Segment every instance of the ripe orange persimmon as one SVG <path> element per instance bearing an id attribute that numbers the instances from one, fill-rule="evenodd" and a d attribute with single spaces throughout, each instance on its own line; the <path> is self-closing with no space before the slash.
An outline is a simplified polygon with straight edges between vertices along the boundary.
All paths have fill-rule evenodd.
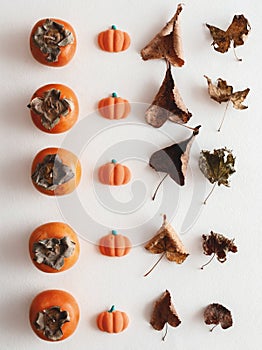
<path id="1" fill-rule="evenodd" d="M 61 272 L 70 268 L 75 264 L 79 257 L 80 247 L 77 235 L 69 225 L 61 222 L 50 222 L 37 227 L 32 233 L 29 240 L 29 251 L 32 262 L 38 269 L 44 272 L 51 273 Z"/>
<path id="2" fill-rule="evenodd" d="M 73 191 L 79 184 L 81 176 L 81 165 L 76 155 L 66 149 L 60 148 L 47 148 L 40 151 L 34 158 L 31 169 L 31 177 L 33 184 L 37 190 L 44 194 L 52 196 L 58 195 L 58 196 L 67 194 Z"/>
<path id="3" fill-rule="evenodd" d="M 30 112 L 32 120 L 36 127 L 45 132 L 53 134 L 61 133 L 67 131 L 74 125 L 77 120 L 79 112 L 79 107 L 78 100 L 74 92 L 67 86 L 60 84 L 49 84 L 39 88 L 33 95 L 30 102 L 27 107 L 30 108 Z"/>
<path id="4" fill-rule="evenodd" d="M 78 305 L 74 297 L 69 293 L 62 290 L 45 290 L 37 295 L 33 300 L 30 307 L 29 315 L 30 325 L 37 336 L 46 341 L 61 341 L 72 335 L 78 324 L 80 314 Z"/>
<path id="5" fill-rule="evenodd" d="M 65 65 L 71 60 L 75 53 L 76 49 L 77 41 L 75 32 L 71 25 L 63 20 L 59 19 L 49 18 L 38 20 L 34 26 L 31 32 L 30 37 L 30 49 L 33 56 L 37 61 L 45 65 L 56 67 L 60 67 Z"/>

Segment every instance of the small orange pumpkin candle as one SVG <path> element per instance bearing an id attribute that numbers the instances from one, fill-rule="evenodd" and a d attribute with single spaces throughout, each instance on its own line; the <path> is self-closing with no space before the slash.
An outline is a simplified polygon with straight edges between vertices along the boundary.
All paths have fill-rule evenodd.
<path id="1" fill-rule="evenodd" d="M 108 52 L 120 52 L 126 50 L 130 45 L 130 38 L 129 34 L 125 32 L 120 30 L 114 25 L 112 25 L 111 29 L 109 29 L 98 34 L 98 43 L 101 49 Z"/>
<path id="2" fill-rule="evenodd" d="M 121 311 L 115 310 L 115 306 L 113 305 L 110 310 L 100 313 L 97 318 L 97 325 L 100 330 L 105 332 L 112 333 L 119 333 L 126 329 L 127 328 L 129 323 L 129 319 L 126 313 Z"/>
<path id="3" fill-rule="evenodd" d="M 131 177 L 131 173 L 128 167 L 125 166 L 120 164 L 114 159 L 109 163 L 107 163 L 103 165 L 99 168 L 99 174 L 98 174 L 100 182 L 103 184 L 118 186 L 126 184 L 130 181 Z"/>
<path id="4" fill-rule="evenodd" d="M 128 237 L 127 237 L 123 235 L 119 234 L 118 235 L 116 230 L 111 230 L 113 231 L 109 234 L 101 238 L 99 242 L 99 249 L 101 253 L 101 254 L 112 257 L 120 257 L 126 255 L 130 252 L 131 248 L 131 243 Z"/>
<path id="5" fill-rule="evenodd" d="M 130 112 L 130 105 L 128 101 L 128 100 L 122 98 L 117 96 L 117 95 L 114 91 L 111 96 L 112 97 L 107 97 L 100 100 L 98 104 L 98 108 L 100 115 L 107 119 L 113 120 L 117 120 L 126 118 Z"/>

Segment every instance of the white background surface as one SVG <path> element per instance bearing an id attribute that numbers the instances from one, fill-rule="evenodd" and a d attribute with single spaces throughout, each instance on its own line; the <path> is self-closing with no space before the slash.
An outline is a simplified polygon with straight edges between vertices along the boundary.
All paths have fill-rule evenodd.
<path id="1" fill-rule="evenodd" d="M 151 193 L 159 177 L 145 163 L 149 155 L 141 149 L 141 162 L 129 159 L 129 164 L 147 189 L 146 203 L 141 215 L 115 215 L 97 210 L 97 227 L 80 217 L 79 222 L 86 230 L 81 232 L 81 256 L 76 266 L 62 274 L 46 275 L 37 270 L 30 261 L 27 245 L 30 234 L 36 227 L 46 222 L 65 220 L 62 204 L 35 191 L 30 181 L 30 165 L 35 154 L 42 148 L 62 145 L 65 135 L 50 135 L 40 132 L 32 123 L 26 106 L 33 92 L 42 85 L 53 82 L 68 84 L 78 94 L 80 105 L 80 121 L 91 115 L 91 123 L 102 123 L 100 116 L 94 117 L 97 101 L 115 90 L 131 102 L 150 103 L 162 81 L 166 65 L 161 61 L 142 62 L 139 52 L 174 14 L 177 4 L 170 0 L 140 1 L 136 0 L 90 1 L 35 1 L 2 1 L 1 12 L 1 143 L 1 196 L 2 204 L 0 270 L 1 276 L 0 350 L 47 349 L 122 349 L 133 350 L 144 349 L 246 349 L 259 350 L 262 344 L 261 297 L 261 133 L 260 129 L 261 117 L 260 107 L 261 91 L 261 19 L 262 3 L 258 1 L 186 1 L 181 16 L 181 23 L 186 63 L 182 69 L 172 69 L 185 103 L 193 114 L 190 126 L 202 124 L 202 130 L 192 151 L 187 186 L 178 190 L 180 199 L 173 215 L 173 225 L 179 233 L 183 223 L 183 212 L 187 207 L 192 187 L 211 189 L 197 167 L 198 149 L 211 149 L 226 146 L 234 150 L 237 172 L 232 176 L 231 189 L 219 187 L 204 208 L 197 199 L 199 218 L 181 238 L 191 255 L 181 267 L 163 260 L 148 279 L 142 276 L 158 257 L 146 252 L 141 244 L 136 246 L 129 255 L 121 259 L 110 259 L 99 254 L 95 245 L 87 240 L 96 241 L 115 226 L 136 239 L 141 243 L 153 235 L 161 224 L 161 217 L 157 214 L 150 230 L 143 231 L 143 222 L 153 215 L 149 205 Z M 80 304 L 81 320 L 74 335 L 61 343 L 52 344 L 41 341 L 32 333 L 28 320 L 28 310 L 32 299 L 40 291 L 53 288 L 65 289 L 74 295 Z M 42 66 L 30 56 L 28 41 L 30 31 L 35 21 L 47 17 L 61 18 L 71 23 L 77 32 L 78 46 L 76 55 L 69 65 L 59 69 Z M 105 140 L 110 144 L 119 142 L 121 137 L 145 139 L 156 143 L 152 151 L 170 143 L 151 127 L 146 128 L 144 134 L 136 124 L 133 135 L 127 125 L 115 135 L 105 131 L 101 140 L 93 145 L 93 151 L 89 153 L 87 145 L 83 145 L 81 160 L 83 168 L 83 177 L 78 193 L 85 209 L 96 205 L 94 198 L 87 200 L 97 166 L 98 152 L 102 157 Z M 234 15 L 243 13 L 249 20 L 253 29 L 245 45 L 236 50 L 243 59 L 242 63 L 236 62 L 232 50 L 223 55 L 210 48 L 211 38 L 203 23 L 208 22 L 224 29 L 229 25 Z M 220 134 L 215 131 L 225 108 L 208 98 L 204 73 L 214 79 L 220 77 L 226 79 L 238 90 L 250 87 L 251 91 L 247 99 L 248 111 L 237 111 L 229 108 L 224 126 Z M 153 330 L 149 323 L 153 301 L 169 288 L 182 323 L 177 329 L 170 328 L 166 341 L 161 343 L 162 333 Z M 215 261 L 203 271 L 198 268 L 208 259 L 202 254 L 201 235 L 211 230 L 223 233 L 230 238 L 234 237 L 240 251 L 236 254 L 230 254 L 225 265 Z M 112 23 L 129 32 L 132 42 L 128 51 L 115 55 L 100 51 L 96 43 L 97 33 L 108 28 Z M 110 307 L 113 303 L 130 315 L 130 327 L 120 335 L 110 335 L 97 330 L 95 321 L 98 313 Z M 232 311 L 235 326 L 225 331 L 219 327 L 211 334 L 202 319 L 203 308 L 212 302 L 222 303 Z M 169 123 L 168 132 L 174 131 L 174 139 L 181 140 L 189 135 L 187 130 Z M 129 117 L 129 121 L 144 123 L 142 114 Z M 178 186 L 169 179 L 164 186 L 168 191 Z M 133 196 L 129 186 L 126 196 Z M 164 198 L 160 193 L 159 206 Z M 75 228 L 76 222 L 67 222 Z M 103 216 L 104 226 L 99 225 Z"/>

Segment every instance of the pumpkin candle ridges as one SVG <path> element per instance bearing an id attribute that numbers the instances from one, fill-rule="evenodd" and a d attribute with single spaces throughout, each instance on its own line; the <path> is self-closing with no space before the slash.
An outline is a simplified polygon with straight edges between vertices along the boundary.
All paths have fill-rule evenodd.
<path id="1" fill-rule="evenodd" d="M 117 120 L 126 118 L 130 112 L 130 105 L 128 101 L 128 100 L 122 98 L 117 96 L 116 92 L 112 93 L 111 97 L 104 98 L 100 100 L 98 104 L 98 108 L 100 115 L 107 119 L 113 120 Z"/>
<path id="2" fill-rule="evenodd" d="M 131 173 L 128 167 L 125 166 L 118 163 L 114 159 L 110 162 L 112 163 L 107 163 L 103 165 L 99 168 L 98 176 L 101 183 L 104 184 L 116 186 L 127 184 L 130 181 L 131 177 Z"/>
<path id="3" fill-rule="evenodd" d="M 130 252 L 131 248 L 131 242 L 128 237 L 127 237 L 123 235 L 119 234 L 118 235 L 116 230 L 111 230 L 113 231 L 109 234 L 101 238 L 99 242 L 99 249 L 101 253 L 101 254 L 112 257 L 119 257 L 127 255 Z"/>
<path id="4" fill-rule="evenodd" d="M 129 321 L 128 317 L 126 313 L 121 311 L 115 310 L 115 306 L 113 305 L 110 310 L 100 313 L 97 318 L 97 325 L 100 330 L 105 332 L 112 333 L 119 333 L 126 329 L 129 323 Z"/>
<path id="5" fill-rule="evenodd" d="M 116 28 L 116 26 L 112 25 L 111 29 L 109 29 L 98 34 L 98 43 L 101 49 L 108 52 L 118 52 L 125 51 L 130 45 L 130 38 L 129 34 Z"/>

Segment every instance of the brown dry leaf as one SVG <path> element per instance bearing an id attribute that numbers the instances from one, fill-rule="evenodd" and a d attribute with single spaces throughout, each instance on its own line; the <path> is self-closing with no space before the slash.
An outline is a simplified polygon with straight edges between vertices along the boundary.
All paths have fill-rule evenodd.
<path id="1" fill-rule="evenodd" d="M 204 312 L 204 320 L 207 325 L 214 324 L 215 326 L 211 329 L 209 330 L 212 331 L 219 323 L 223 329 L 226 329 L 232 326 L 233 324 L 232 316 L 230 310 L 229 310 L 225 307 L 223 305 L 216 303 L 214 303 L 207 306 Z"/>
<path id="2" fill-rule="evenodd" d="M 144 47 L 141 51 L 141 55 L 143 60 L 156 59 L 165 59 L 170 62 L 173 66 L 181 67 L 184 63 L 183 53 L 181 39 L 180 28 L 178 20 L 180 14 L 182 10 L 182 6 L 180 3 L 177 7 L 177 11 L 173 17 L 159 33 L 150 41 L 148 45 Z"/>
<path id="3" fill-rule="evenodd" d="M 227 52 L 229 48 L 232 40 L 234 48 L 244 44 L 244 39 L 248 34 L 250 30 L 250 26 L 248 20 L 242 15 L 235 15 L 230 25 L 226 31 L 224 31 L 214 26 L 207 24 L 206 25 L 210 31 L 210 33 L 213 39 L 212 45 L 213 45 L 215 50 L 219 52 L 223 53 Z"/>
<path id="4" fill-rule="evenodd" d="M 208 91 L 211 98 L 217 102 L 221 103 L 230 101 L 233 103 L 233 107 L 236 109 L 240 109 L 240 110 L 248 108 L 248 107 L 242 104 L 248 94 L 250 90 L 249 88 L 246 89 L 242 91 L 233 92 L 233 87 L 229 85 L 228 86 L 226 81 L 220 78 L 217 79 L 217 85 L 214 85 L 209 77 L 205 76 L 203 76 L 207 79 L 208 87 Z"/>
<path id="5" fill-rule="evenodd" d="M 154 254 L 162 254 L 160 258 L 155 265 L 151 268 L 149 272 L 144 275 L 147 276 L 154 268 L 161 259 L 165 256 L 170 261 L 175 262 L 178 264 L 182 264 L 189 254 L 187 253 L 183 244 L 179 237 L 171 225 L 167 222 L 166 215 L 163 215 L 163 223 L 161 227 L 157 232 L 155 236 L 145 245 L 145 249 Z"/>
<path id="6" fill-rule="evenodd" d="M 159 331 L 163 329 L 165 325 L 169 324 L 169 325 L 173 327 L 177 327 L 181 322 L 174 307 L 172 303 L 170 293 L 167 289 L 163 294 L 155 303 L 153 311 L 151 318 L 150 323 L 154 329 Z M 165 334 L 161 340 L 165 340 L 165 337 L 167 333 L 167 328 Z"/>
<path id="7" fill-rule="evenodd" d="M 165 77 L 158 92 L 149 108 L 146 110 L 145 116 L 147 123 L 157 128 L 161 127 L 168 119 L 175 123 L 184 124 L 188 122 L 192 115 L 188 110 L 183 101 L 178 90 L 175 86 L 171 71 L 171 67 L 169 63 L 167 63 L 167 68 L 166 72 Z"/>

